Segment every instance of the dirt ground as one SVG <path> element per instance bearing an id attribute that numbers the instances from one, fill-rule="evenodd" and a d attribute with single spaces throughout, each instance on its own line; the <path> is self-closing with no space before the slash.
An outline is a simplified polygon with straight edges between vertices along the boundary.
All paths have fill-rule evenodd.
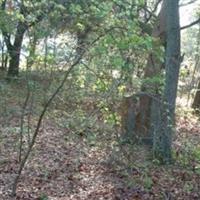
<path id="1" fill-rule="evenodd" d="M 45 120 L 40 131 L 39 138 L 22 174 L 17 190 L 17 195 L 14 199 L 9 196 L 14 177 L 20 164 L 17 160 L 18 148 L 16 141 L 18 136 L 11 133 L 13 131 L 8 128 L 1 126 L 0 159 L 0 199 L 5 200 L 17 199 L 22 200 L 92 200 L 132 200 L 175 199 L 177 200 L 200 199 L 200 176 L 195 170 L 189 169 L 175 165 L 166 167 L 153 164 L 142 163 L 142 161 L 136 160 L 137 168 L 124 166 L 117 167 L 117 163 L 110 161 L 112 152 L 107 148 L 103 149 L 93 145 L 88 145 L 82 136 L 73 139 L 68 139 L 68 135 L 71 134 L 69 129 L 65 128 L 60 128 L 51 121 Z M 174 145 L 177 152 L 181 151 L 181 147 L 179 142 L 179 137 L 183 137 L 183 133 L 185 133 L 185 138 L 193 136 L 195 142 L 200 136 L 200 130 L 198 124 L 191 122 L 187 119 L 179 119 L 177 131 L 178 129 L 177 139 Z M 142 152 L 131 152 L 139 155 L 142 156 Z M 13 120 L 12 122 L 13 126 L 17 121 Z"/>

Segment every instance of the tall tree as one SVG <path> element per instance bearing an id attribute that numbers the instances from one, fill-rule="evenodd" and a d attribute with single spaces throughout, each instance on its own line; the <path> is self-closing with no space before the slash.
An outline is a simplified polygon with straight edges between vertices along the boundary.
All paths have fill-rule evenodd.
<path id="1" fill-rule="evenodd" d="M 0 28 L 2 32 L 6 45 L 9 56 L 8 77 L 12 77 L 17 76 L 19 72 L 20 56 L 22 48 L 22 43 L 26 33 L 30 27 L 34 27 L 45 19 L 47 24 L 47 20 L 53 11 L 57 11 L 57 14 L 60 15 L 60 10 L 63 10 L 63 7 L 59 7 L 60 3 L 44 1 L 37 1 L 23 0 L 19 1 L 7 0 L 2 0 L 0 6 L 0 14 L 1 18 L 0 23 Z"/>
<path id="2" fill-rule="evenodd" d="M 166 71 L 165 84 L 163 99 L 163 103 L 161 105 L 161 116 L 159 128 L 155 133 L 154 138 L 154 154 L 155 158 L 159 159 L 164 163 L 170 163 L 172 159 L 171 149 L 172 141 L 172 137 L 174 130 L 174 124 L 175 110 L 177 91 L 178 82 L 180 65 L 181 58 L 180 53 L 180 34 L 179 11 L 179 0 L 165 0 L 166 6 L 166 17 L 167 33 L 166 50 L 166 54 L 165 58 L 166 60 L 165 67 Z"/>
<path id="3" fill-rule="evenodd" d="M 165 47 L 166 43 L 166 13 L 165 2 L 163 2 L 162 5 L 160 12 L 154 25 L 153 24 L 153 29 L 151 35 L 154 40 L 155 40 L 153 50 L 149 54 L 146 66 L 144 70 L 144 79 L 147 80 L 151 80 L 156 79 L 156 77 L 160 76 L 161 72 L 161 68 L 162 69 L 164 64 L 162 59 L 159 57 L 163 55 L 158 55 L 158 48 L 160 52 L 162 47 Z M 147 93 L 146 95 L 142 95 L 139 100 L 139 112 L 138 119 L 139 123 L 137 132 L 139 132 L 141 137 L 144 137 L 149 140 L 152 140 L 151 125 L 151 113 L 152 101 L 152 97 L 147 94 L 149 94 L 153 95 L 158 94 L 159 89 L 159 85 L 153 81 L 148 82 L 148 81 L 143 84 L 141 88 L 142 92 Z"/>
<path id="4" fill-rule="evenodd" d="M 31 23 L 28 23 L 27 17 L 30 17 L 31 6 L 28 4 L 31 2 L 25 1 L 19 1 L 19 2 L 3 0 L 1 4 L 1 16 L 3 16 L 3 18 L 4 22 L 1 21 L 1 29 L 6 45 L 7 49 L 10 59 L 9 58 L 8 75 L 10 77 L 17 76 L 19 72 L 19 67 L 21 50 L 24 36 L 29 27 L 30 26 L 36 23 L 36 21 Z M 41 17 L 37 16 L 36 17 L 38 21 Z"/>
<path id="5" fill-rule="evenodd" d="M 34 28 L 40 22 L 41 27 L 50 26 L 51 32 L 46 33 L 44 37 L 45 37 L 53 31 L 59 32 L 63 27 L 76 34 L 77 32 L 78 38 L 82 37 L 82 33 L 84 33 L 84 38 L 87 31 L 88 33 L 90 29 L 101 22 L 101 20 L 107 12 L 105 5 L 105 1 L 101 10 L 101 4 L 96 4 L 96 1 L 91 1 L 86 4 L 83 0 L 74 2 L 66 0 L 58 0 L 54 1 L 40 0 L 22 0 L 18 1 L 10 0 L 3 0 L 0 4 L 0 16 L 4 19 L 0 21 L 0 28 L 3 34 L 9 56 L 10 57 L 8 71 L 8 76 L 12 77 L 18 75 L 19 71 L 20 56 L 23 40 L 27 31 L 30 27 Z M 45 30 L 40 31 L 44 32 Z"/>

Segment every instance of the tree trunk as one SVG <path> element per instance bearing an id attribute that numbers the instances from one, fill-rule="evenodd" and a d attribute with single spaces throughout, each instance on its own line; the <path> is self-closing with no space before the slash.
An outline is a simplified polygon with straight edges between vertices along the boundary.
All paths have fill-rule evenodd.
<path id="1" fill-rule="evenodd" d="M 19 70 L 20 54 L 15 52 L 14 50 L 11 54 L 10 52 L 10 57 L 8 71 L 8 77 L 11 77 L 18 76 Z"/>
<path id="2" fill-rule="evenodd" d="M 19 22 L 18 25 L 17 30 L 15 36 L 14 44 L 12 45 L 7 45 L 8 50 L 10 58 L 9 62 L 8 73 L 8 77 L 11 77 L 18 76 L 19 72 L 19 69 L 20 57 L 22 45 L 24 34 L 27 29 L 27 26 L 23 23 Z M 10 41 L 9 42 L 10 44 Z"/>
<path id="3" fill-rule="evenodd" d="M 27 59 L 27 69 L 30 69 L 34 63 L 35 57 L 36 46 L 37 44 L 38 39 L 36 35 L 34 33 L 32 40 L 30 38 L 30 42 L 29 44 L 30 48 L 29 55 Z"/>
<path id="4" fill-rule="evenodd" d="M 179 7 L 178 0 L 165 0 L 166 4 L 166 11 L 167 33 L 167 37 L 166 60 L 165 67 L 166 71 L 166 75 L 164 92 L 163 101 L 160 110 L 161 110 L 161 114 L 159 126 L 159 129 L 154 131 L 154 146 L 153 150 L 155 158 L 160 160 L 164 164 L 172 162 L 171 148 L 172 142 L 172 137 L 174 130 L 174 124 L 175 110 L 177 91 L 178 82 L 180 65 L 181 58 L 180 53 L 180 35 L 179 12 Z"/>
<path id="5" fill-rule="evenodd" d="M 193 100 L 192 108 L 196 109 L 196 110 L 200 109 L 200 81 L 199 81 L 196 94 L 195 95 L 194 102 Z M 199 111 L 198 112 L 199 114 Z"/>
<path id="6" fill-rule="evenodd" d="M 46 36 L 44 42 L 44 67 L 45 71 L 47 69 L 48 59 L 47 61 L 48 53 L 48 36 Z"/>
<path id="7" fill-rule="evenodd" d="M 5 42 L 4 38 L 2 36 L 0 44 L 1 48 L 1 68 L 0 66 L 1 70 L 6 71 L 7 67 L 8 56 Z"/>
<path id="8" fill-rule="evenodd" d="M 140 106 L 139 110 L 139 115 L 138 115 L 140 119 L 137 121 L 140 121 L 137 132 L 138 132 L 140 137 L 144 137 L 147 138 L 152 139 L 150 128 L 151 126 L 151 118 L 152 102 L 152 98 L 148 95 L 142 95 L 140 98 L 139 102 Z M 165 48 L 166 40 L 166 13 L 165 2 L 163 2 L 161 10 L 158 17 L 158 20 L 153 29 L 152 33 L 152 37 L 157 39 L 160 40 L 160 44 L 157 45 L 163 45 Z M 151 78 L 153 78 L 161 74 L 161 68 L 162 70 L 164 64 L 158 57 L 155 52 L 153 52 L 149 54 L 149 56 L 145 70 L 144 75 L 144 79 Z M 149 83 L 147 84 L 143 84 L 141 88 L 142 92 L 149 93 L 152 95 L 157 95 L 157 92 L 159 88 L 159 86 L 155 84 Z"/>
<path id="9" fill-rule="evenodd" d="M 13 77 L 18 75 L 19 71 L 19 66 L 21 49 L 23 40 L 24 34 L 28 28 L 28 27 L 24 22 L 20 21 L 19 21 L 17 25 L 16 34 L 15 32 L 14 38 L 14 42 L 12 45 L 11 40 L 11 35 L 6 30 L 2 29 L 2 32 L 4 39 L 8 52 L 10 58 L 9 60 L 8 75 L 7 73 L 8 78 Z M 1 4 L 1 10 L 5 11 L 7 2 L 4 0 Z M 24 11 L 21 6 L 20 8 L 20 12 L 22 15 Z"/>
<path id="10" fill-rule="evenodd" d="M 137 114 L 137 108 L 138 110 L 137 100 L 135 96 L 133 95 L 129 96 L 127 96 L 123 97 L 122 104 L 121 102 L 120 108 L 120 112 L 119 112 L 121 119 L 121 125 L 122 137 L 123 141 L 128 142 L 132 142 L 137 140 L 135 132 L 137 125 L 137 120 L 136 122 Z"/>

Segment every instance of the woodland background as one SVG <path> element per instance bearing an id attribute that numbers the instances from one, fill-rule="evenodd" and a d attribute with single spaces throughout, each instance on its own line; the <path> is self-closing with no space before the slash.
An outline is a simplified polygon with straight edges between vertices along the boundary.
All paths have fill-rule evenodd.
<path id="1" fill-rule="evenodd" d="M 0 198 L 4 200 L 17 199 L 59 200 L 98 199 L 121 200 L 144 199 L 200 199 L 200 127 L 199 123 L 200 91 L 200 4 L 199 0 L 69 0 L 0 0 Z M 182 12 L 192 5 L 192 10 L 189 14 Z M 184 24 L 180 23 L 189 18 Z"/>

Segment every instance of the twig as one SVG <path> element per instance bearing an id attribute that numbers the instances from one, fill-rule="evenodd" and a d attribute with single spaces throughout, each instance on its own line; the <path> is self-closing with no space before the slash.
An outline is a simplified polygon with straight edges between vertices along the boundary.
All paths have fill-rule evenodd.
<path id="1" fill-rule="evenodd" d="M 200 23 L 200 18 L 198 18 L 198 19 L 194 21 L 187 25 L 180 27 L 180 30 L 183 30 L 191 27 L 199 23 Z"/>
<path id="2" fill-rule="evenodd" d="M 14 197 L 16 196 L 16 191 L 20 176 L 28 159 L 31 152 L 36 141 L 37 136 L 38 136 L 41 125 L 44 117 L 47 111 L 47 110 L 54 99 L 61 90 L 63 87 L 67 79 L 71 72 L 80 62 L 83 56 L 87 51 L 85 49 L 81 51 L 78 51 L 78 55 L 77 55 L 73 64 L 71 64 L 71 65 L 66 72 L 63 79 L 60 84 L 55 91 L 48 100 L 45 104 L 41 113 L 38 120 L 35 131 L 34 130 L 33 136 L 31 140 L 30 144 L 25 155 L 22 160 L 20 164 L 18 172 L 15 178 L 13 183 L 12 188 L 11 196 Z M 90 45 L 92 45 L 97 42 L 100 38 L 105 36 L 105 34 L 97 37 Z M 67 64 L 66 65 L 67 67 Z"/>
<path id="3" fill-rule="evenodd" d="M 196 0 L 190 0 L 189 2 L 183 3 L 178 6 L 180 7 L 187 6 L 196 2 L 198 1 Z"/>
<path id="4" fill-rule="evenodd" d="M 31 152 L 34 145 L 36 141 L 37 135 L 38 137 L 40 127 L 43 120 L 43 118 L 48 108 L 56 96 L 60 91 L 63 87 L 69 75 L 76 65 L 78 65 L 81 59 L 82 59 L 82 55 L 85 53 L 82 53 L 77 59 L 69 68 L 65 74 L 65 75 L 61 83 L 56 90 L 52 95 L 44 106 L 44 107 L 41 113 L 35 130 L 30 144 L 26 153 L 24 157 L 21 162 L 17 175 L 14 180 L 12 191 L 12 196 L 16 196 L 16 190 L 18 182 L 22 172 Z"/>
<path id="5" fill-rule="evenodd" d="M 27 84 L 27 93 L 26 98 L 23 105 L 22 110 L 20 126 L 20 139 L 19 154 L 19 162 L 21 162 L 22 157 L 23 141 L 24 125 L 24 119 L 26 112 L 26 110 L 30 96 L 30 89 L 28 85 L 28 82 Z"/>

